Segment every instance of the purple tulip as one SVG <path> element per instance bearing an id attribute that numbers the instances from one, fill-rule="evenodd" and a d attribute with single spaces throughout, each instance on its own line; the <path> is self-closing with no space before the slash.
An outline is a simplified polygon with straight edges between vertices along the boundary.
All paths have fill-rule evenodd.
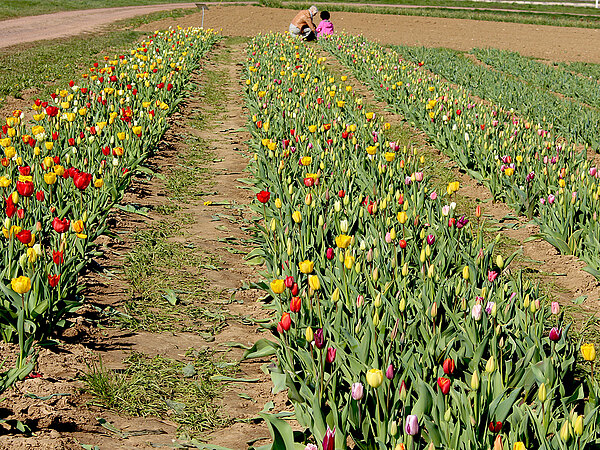
<path id="1" fill-rule="evenodd" d="M 433 234 L 429 234 L 426 239 L 428 245 L 433 245 L 435 242 L 435 236 Z"/>
<path id="2" fill-rule="evenodd" d="M 385 374 L 387 378 L 391 380 L 392 379 L 394 378 L 394 369 L 393 364 L 390 364 L 387 369 Z"/>
<path id="3" fill-rule="evenodd" d="M 323 440 L 323 450 L 335 450 L 335 426 L 333 430 L 331 430 L 328 425 L 327 429 L 326 434 Z"/>
<path id="4" fill-rule="evenodd" d="M 491 314 L 493 310 L 495 303 L 493 302 L 488 302 L 486 306 L 485 310 L 487 314 Z"/>
<path id="5" fill-rule="evenodd" d="M 405 428 L 406 433 L 412 436 L 416 435 L 417 434 L 419 430 L 418 419 L 416 415 L 408 415 L 406 419 L 406 423 Z"/>
<path id="6" fill-rule="evenodd" d="M 352 384 L 351 391 L 352 398 L 357 401 L 362 399 L 364 394 L 364 387 L 362 383 L 358 382 Z"/>
<path id="7" fill-rule="evenodd" d="M 332 363 L 334 362 L 336 355 L 336 349 L 331 347 L 330 346 L 327 350 L 326 361 L 331 364 Z"/>
<path id="8" fill-rule="evenodd" d="M 323 332 L 323 328 L 319 328 L 314 332 L 314 336 L 315 346 L 319 349 L 320 349 L 324 348 L 325 344 Z"/>
<path id="9" fill-rule="evenodd" d="M 555 327 L 553 327 L 550 331 L 549 333 L 549 337 L 551 341 L 555 342 L 559 340 L 561 336 L 562 331 L 559 329 Z"/>

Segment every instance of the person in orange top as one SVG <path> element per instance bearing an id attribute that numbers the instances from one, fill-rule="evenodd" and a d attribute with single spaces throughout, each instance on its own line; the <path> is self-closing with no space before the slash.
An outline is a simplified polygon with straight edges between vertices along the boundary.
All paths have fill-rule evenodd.
<path id="1" fill-rule="evenodd" d="M 300 11 L 292 20 L 289 27 L 290 35 L 302 38 L 307 41 L 316 40 L 316 28 L 314 24 L 313 19 L 318 12 L 317 7 L 313 5 L 307 10 Z"/>

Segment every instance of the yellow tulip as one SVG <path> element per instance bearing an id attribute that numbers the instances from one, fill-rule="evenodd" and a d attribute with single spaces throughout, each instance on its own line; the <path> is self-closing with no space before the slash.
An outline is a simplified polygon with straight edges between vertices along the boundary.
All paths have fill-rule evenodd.
<path id="1" fill-rule="evenodd" d="M 571 436 L 571 426 L 570 421 L 566 420 L 560 430 L 560 439 L 567 443 Z"/>
<path id="2" fill-rule="evenodd" d="M 573 425 L 573 430 L 575 435 L 580 436 L 583 434 L 583 415 L 578 415 L 575 419 Z"/>
<path id="3" fill-rule="evenodd" d="M 355 261 L 355 257 L 353 257 L 350 253 L 346 253 L 345 257 L 344 258 L 344 264 L 346 268 L 346 269 L 350 270 L 353 266 Z"/>
<path id="4" fill-rule="evenodd" d="M 350 244 L 352 239 L 350 236 L 344 235 L 338 235 L 335 240 L 337 247 L 344 249 L 346 249 Z"/>
<path id="5" fill-rule="evenodd" d="M 320 288 L 320 283 L 319 278 L 315 275 L 309 275 L 308 280 L 309 285 L 312 290 L 315 291 L 319 290 Z"/>
<path id="6" fill-rule="evenodd" d="M 76 233 L 82 233 L 82 232 L 84 228 L 84 224 L 82 220 L 76 220 L 78 221 L 73 221 L 72 224 L 73 231 Z"/>
<path id="7" fill-rule="evenodd" d="M 293 219 L 295 223 L 300 223 L 302 219 L 301 213 L 298 211 L 294 211 L 294 213 L 292 213 L 292 219 Z"/>
<path id="8" fill-rule="evenodd" d="M 582 344 L 581 347 L 581 351 L 583 356 L 585 360 L 590 361 L 595 361 L 595 355 L 596 357 L 594 344 L 590 343 L 586 344 Z"/>
<path id="9" fill-rule="evenodd" d="M 462 272 L 463 277 L 466 281 L 467 280 L 470 278 L 469 267 L 470 266 L 464 266 Z"/>
<path id="10" fill-rule="evenodd" d="M 103 186 L 103 182 L 104 183 L 102 178 L 101 178 L 94 180 L 94 186 L 97 188 L 101 188 Z"/>
<path id="11" fill-rule="evenodd" d="M 45 184 L 51 185 L 56 183 L 57 176 L 55 172 L 49 172 L 44 174 L 44 181 L 47 183 Z"/>
<path id="12" fill-rule="evenodd" d="M 513 450 L 526 450 L 526 448 L 523 442 L 519 441 L 517 443 L 516 441 L 513 447 Z"/>
<path id="13" fill-rule="evenodd" d="M 545 401 L 547 397 L 547 390 L 544 382 L 539 386 L 538 393 L 538 398 L 542 403 L 545 402 Z"/>
<path id="14" fill-rule="evenodd" d="M 407 213 L 403 211 L 399 211 L 397 215 L 397 219 L 399 223 L 404 224 L 408 219 Z"/>
<path id="15" fill-rule="evenodd" d="M 305 274 L 309 274 L 313 272 L 314 266 L 314 262 L 313 262 L 309 260 L 304 260 L 299 263 L 299 268 L 301 272 Z"/>
<path id="16" fill-rule="evenodd" d="M 274 279 L 270 284 L 270 286 L 272 290 L 275 294 L 280 294 L 284 292 L 285 288 L 285 283 L 283 279 Z"/>
<path id="17" fill-rule="evenodd" d="M 383 372 L 379 369 L 370 369 L 366 374 L 366 378 L 367 382 L 371 387 L 376 388 L 380 386 L 382 384 L 384 376 Z"/>
<path id="18" fill-rule="evenodd" d="M 22 295 L 26 293 L 31 290 L 31 281 L 29 277 L 25 276 L 20 276 L 11 280 L 11 286 L 13 290 L 17 293 Z"/>
<path id="19" fill-rule="evenodd" d="M 308 342 L 312 342 L 314 335 L 312 328 L 310 326 L 306 328 L 305 337 Z"/>
<path id="20" fill-rule="evenodd" d="M 6 187 L 10 186 L 11 182 L 11 180 L 5 176 L 1 176 L 0 179 L 0 187 L 6 188 Z"/>

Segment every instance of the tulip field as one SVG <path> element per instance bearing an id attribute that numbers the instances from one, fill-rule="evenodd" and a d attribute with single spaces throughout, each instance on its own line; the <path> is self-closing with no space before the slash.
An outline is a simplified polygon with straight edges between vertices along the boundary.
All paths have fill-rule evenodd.
<path id="1" fill-rule="evenodd" d="M 19 343 L 17 365 L 0 376 L 0 391 L 30 373 L 35 364 L 37 350 L 32 343 L 50 337 L 55 328 L 64 326 L 64 319 L 81 305 L 78 275 L 91 258 L 98 255 L 93 241 L 107 229 L 106 221 L 109 211 L 122 197 L 130 182 L 130 176 L 153 151 L 167 127 L 165 116 L 180 102 L 187 77 L 198 65 L 200 59 L 218 39 L 215 33 L 194 29 L 157 33 L 129 52 L 94 64 L 82 78 L 74 81 L 47 100 L 36 100 L 32 106 L 33 125 L 24 120 L 24 112 L 19 110 L 7 118 L 0 131 L 0 146 L 3 152 L 0 182 L 4 204 L 3 233 L 0 252 L 4 255 L 1 288 L 4 296 L 0 308 L 0 335 L 4 341 Z"/>
<path id="2" fill-rule="evenodd" d="M 248 48 L 246 102 L 252 116 L 253 169 L 257 180 L 256 212 L 264 216 L 263 245 L 250 255 L 264 258 L 276 317 L 276 342 L 260 341 L 246 354 L 276 352 L 279 366 L 271 374 L 276 389 L 287 388 L 297 421 L 315 437 L 305 448 L 333 448 L 394 449 L 568 449 L 591 448 L 598 443 L 598 385 L 591 374 L 596 349 L 573 339 L 557 303 L 551 305 L 534 284 L 506 268 L 512 262 L 495 252 L 496 241 L 484 243 L 480 215 L 457 215 L 453 198 L 460 185 L 452 181 L 442 193 L 432 188 L 422 154 L 388 139 L 388 125 L 366 108 L 345 77 L 334 77 L 327 71 L 316 49 L 277 34 L 256 37 Z M 319 42 L 393 107 L 426 131 L 429 137 L 499 198 L 520 212 L 537 217 L 543 230 L 555 232 L 555 222 L 570 227 L 595 226 L 591 210 L 581 215 L 596 194 L 595 170 L 575 147 L 557 139 L 548 125 L 537 125 L 502 108 L 471 102 L 465 89 L 453 86 L 397 54 L 361 38 L 339 35 Z M 294 448 L 292 429 L 275 417 L 270 424 L 282 448 Z M 581 257 L 591 259 L 593 255 L 581 244 Z M 588 365 L 577 366 L 582 356 Z"/>
<path id="3" fill-rule="evenodd" d="M 267 332 L 243 353 L 242 361 L 259 359 L 271 381 L 273 394 L 285 391 L 294 411 L 257 413 L 269 428 L 272 443 L 256 449 L 467 450 L 576 450 L 600 448 L 600 389 L 595 372 L 595 344 L 577 333 L 569 311 L 515 263 L 517 255 L 501 252 L 500 236 L 493 238 L 480 206 L 467 213 L 460 200 L 461 183 L 455 178 L 440 189 L 425 152 L 396 139 L 393 128 L 355 89 L 356 79 L 365 84 L 389 109 L 423 132 L 429 141 L 491 192 L 491 197 L 539 226 L 539 235 L 564 254 L 575 255 L 586 264 L 586 270 L 600 281 L 599 170 L 587 150 L 600 151 L 600 93 L 595 76 L 574 76 L 569 65 L 549 66 L 507 51 L 474 48 L 471 58 L 453 50 L 402 46 L 384 47 L 363 37 L 340 34 L 306 44 L 279 32 L 253 36 L 237 59 L 241 81 L 235 80 L 247 114 L 249 161 L 252 220 L 246 220 L 254 245 L 244 258 L 263 269 L 251 282 L 262 291 L 269 319 L 247 321 Z M 144 164 L 155 152 L 168 127 L 167 118 L 185 98 L 190 78 L 222 37 L 212 30 L 177 27 L 145 37 L 133 49 L 101 60 L 47 99 L 36 99 L 28 111 L 16 110 L 1 124 L 0 186 L 4 203 L 0 319 L 0 339 L 19 346 L 16 363 L 0 372 L 0 393 L 32 374 L 41 348 L 83 305 L 81 274 L 100 253 L 97 237 L 110 234 L 108 217 L 130 187 L 133 174 L 148 172 Z M 260 379 L 218 376 L 217 381 L 255 382 Z M 165 400 L 173 414 L 187 405 Z M 193 363 L 182 368 L 185 378 L 196 375 Z M 228 204 L 208 199 L 201 199 L 205 207 Z M 327 63 L 337 59 L 343 68 L 340 74 Z M 197 448 L 224 449 L 192 441 Z M 239 398 L 257 402 L 246 392 Z"/>

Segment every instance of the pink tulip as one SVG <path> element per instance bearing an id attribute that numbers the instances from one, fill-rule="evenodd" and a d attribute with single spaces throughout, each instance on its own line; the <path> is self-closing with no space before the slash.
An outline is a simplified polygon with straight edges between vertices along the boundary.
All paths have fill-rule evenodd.
<path id="1" fill-rule="evenodd" d="M 560 308 L 559 303 L 557 302 L 552 302 L 551 305 L 551 313 L 555 315 L 559 314 Z"/>

